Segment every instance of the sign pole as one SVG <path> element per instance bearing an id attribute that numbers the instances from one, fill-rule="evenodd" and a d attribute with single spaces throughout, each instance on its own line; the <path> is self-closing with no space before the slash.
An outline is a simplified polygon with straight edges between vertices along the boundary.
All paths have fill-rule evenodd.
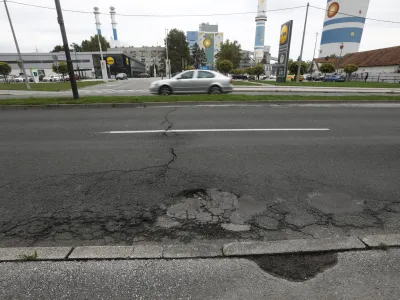
<path id="1" fill-rule="evenodd" d="M 300 76 L 301 70 L 302 59 L 304 43 L 306 30 L 307 24 L 308 15 L 309 7 L 309 3 L 307 3 L 307 6 L 305 20 L 303 34 L 302 40 L 301 49 L 300 55 L 298 61 L 298 67 L 296 79 L 296 83 L 299 83 Z"/>

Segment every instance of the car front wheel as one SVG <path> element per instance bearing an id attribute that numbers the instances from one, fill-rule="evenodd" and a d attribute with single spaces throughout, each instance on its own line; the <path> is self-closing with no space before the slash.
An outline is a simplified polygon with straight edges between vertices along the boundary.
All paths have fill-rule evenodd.
<path id="1" fill-rule="evenodd" d="M 171 95 L 172 93 L 172 91 L 170 87 L 166 86 L 162 86 L 159 90 L 159 94 L 162 95 Z"/>

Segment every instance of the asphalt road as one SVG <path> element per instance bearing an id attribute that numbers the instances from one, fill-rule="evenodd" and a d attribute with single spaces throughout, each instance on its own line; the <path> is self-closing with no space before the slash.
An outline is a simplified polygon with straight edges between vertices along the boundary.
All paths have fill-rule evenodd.
<path id="1" fill-rule="evenodd" d="M 398 280 L 400 273 L 400 253 L 398 248 L 385 251 L 373 251 L 332 254 L 312 255 L 304 259 L 295 259 L 288 257 L 279 264 L 263 264 L 263 270 L 254 262 L 247 259 L 169 260 L 105 261 L 0 263 L 0 299 L 74 299 L 78 300 L 89 299 L 174 299 L 228 300 L 241 299 L 308 299 L 312 300 L 329 299 L 364 299 L 368 300 L 383 299 L 400 299 Z M 329 264 L 323 263 L 325 258 Z M 321 259 L 314 259 L 317 255 Z M 309 269 L 316 270 L 311 273 Z"/>
<path id="2" fill-rule="evenodd" d="M 388 107 L 372 106 L 335 107 L 254 105 L 250 106 L 204 106 L 153 107 L 130 109 L 78 109 L 7 111 L 0 111 L 0 246 L 128 244 L 138 240 L 179 241 L 222 239 L 275 239 L 328 237 L 355 234 L 400 232 L 400 108 L 394 104 Z M 184 199 L 197 197 L 207 202 L 216 190 L 226 193 L 221 195 L 243 206 L 245 223 L 251 225 L 250 231 L 236 233 L 221 228 L 220 219 L 190 219 L 189 213 L 182 215 L 175 205 Z M 156 226 L 156 219 L 170 212 L 172 206 L 175 210 L 176 221 L 173 229 L 164 229 Z M 112 131 L 131 131 L 128 133 L 109 133 Z M 227 129 L 232 131 L 201 131 Z M 276 129 L 280 131 L 253 131 Z M 196 129 L 201 132 L 187 132 Z"/>

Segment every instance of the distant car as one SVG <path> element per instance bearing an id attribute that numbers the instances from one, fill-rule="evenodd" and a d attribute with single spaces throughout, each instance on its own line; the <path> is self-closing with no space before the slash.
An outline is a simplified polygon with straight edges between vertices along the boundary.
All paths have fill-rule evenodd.
<path id="1" fill-rule="evenodd" d="M 66 81 L 70 81 L 70 77 L 68 74 L 65 78 Z M 74 77 L 75 77 L 75 80 L 79 80 L 79 77 L 76 73 Z"/>
<path id="2" fill-rule="evenodd" d="M 49 81 L 52 82 L 57 82 L 63 80 L 62 76 L 58 75 L 54 75 L 53 77 L 52 75 Z"/>
<path id="3" fill-rule="evenodd" d="M 328 75 L 324 78 L 324 82 L 344 82 L 345 80 L 341 75 L 337 74 L 332 74 L 334 75 Z"/>
<path id="4" fill-rule="evenodd" d="M 15 78 L 15 82 L 19 83 L 24 82 L 25 82 L 25 80 L 24 76 L 19 76 Z"/>
<path id="5" fill-rule="evenodd" d="M 248 76 L 244 74 L 236 74 L 232 75 L 232 78 L 236 80 L 247 80 L 248 78 Z"/>
<path id="6" fill-rule="evenodd" d="M 127 74 L 125 73 L 120 73 L 116 75 L 115 79 L 118 80 L 127 80 L 128 78 Z"/>
<path id="7" fill-rule="evenodd" d="M 138 75 L 140 76 L 138 77 L 143 78 L 150 78 L 150 75 L 146 73 L 142 73 Z"/>
<path id="8" fill-rule="evenodd" d="M 275 79 L 278 78 L 274 75 L 270 75 L 269 79 L 277 80 Z"/>
<path id="9" fill-rule="evenodd" d="M 15 78 L 17 78 L 13 75 L 10 75 L 6 77 L 6 81 L 9 82 L 15 82 Z"/>
<path id="10" fill-rule="evenodd" d="M 204 70 L 190 70 L 181 73 L 170 79 L 160 80 L 152 82 L 150 86 L 150 92 L 154 94 L 167 95 L 175 93 L 207 93 L 214 94 L 229 93 L 233 91 L 232 79 L 224 75 L 214 71 Z"/>

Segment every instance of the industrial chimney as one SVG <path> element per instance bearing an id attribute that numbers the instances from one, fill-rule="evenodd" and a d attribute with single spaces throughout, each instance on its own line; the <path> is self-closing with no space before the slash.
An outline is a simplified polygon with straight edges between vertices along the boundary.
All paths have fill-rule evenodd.
<path id="1" fill-rule="evenodd" d="M 95 22 L 96 26 L 98 35 L 101 36 L 102 34 L 101 29 L 101 25 L 99 16 L 100 14 L 99 9 L 98 7 L 94 7 L 94 12 L 96 23 Z"/>
<path id="2" fill-rule="evenodd" d="M 117 26 L 115 15 L 116 15 L 115 8 L 111 6 L 110 9 L 111 20 L 112 22 L 113 36 L 114 40 L 117 41 L 118 39 L 117 31 L 116 24 Z"/>

